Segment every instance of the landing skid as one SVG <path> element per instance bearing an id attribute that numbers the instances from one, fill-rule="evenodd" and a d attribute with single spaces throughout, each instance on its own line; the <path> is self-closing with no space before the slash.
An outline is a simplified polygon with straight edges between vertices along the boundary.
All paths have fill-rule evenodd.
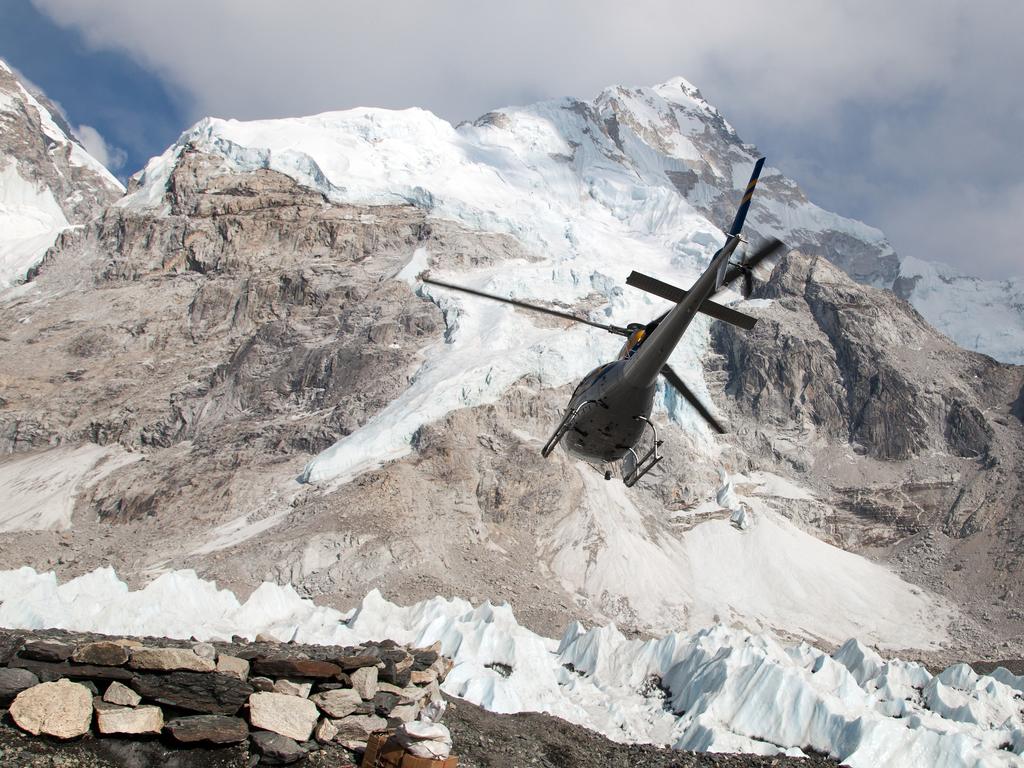
<path id="1" fill-rule="evenodd" d="M 597 404 L 597 400 L 587 400 L 582 403 L 572 410 L 566 413 L 553 434 L 549 439 L 542 449 L 541 453 L 544 458 L 548 457 L 571 427 L 576 418 L 586 406 Z"/>
<path id="2" fill-rule="evenodd" d="M 663 442 L 659 438 L 656 427 L 648 418 L 638 415 L 637 420 L 643 421 L 650 427 L 653 434 L 652 447 L 640 458 L 632 447 L 621 462 L 623 484 L 627 487 L 631 487 L 664 458 L 658 451 Z"/>

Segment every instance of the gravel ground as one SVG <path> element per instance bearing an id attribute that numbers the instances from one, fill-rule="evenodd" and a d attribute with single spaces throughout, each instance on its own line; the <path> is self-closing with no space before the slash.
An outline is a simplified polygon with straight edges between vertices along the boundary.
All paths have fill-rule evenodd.
<path id="1" fill-rule="evenodd" d="M 464 701 L 449 699 L 449 708 L 444 720 L 451 730 L 460 768 L 574 768 L 578 766 L 609 768 L 759 768 L 797 766 L 804 768 L 834 768 L 837 763 L 824 757 L 798 758 L 682 752 L 646 745 L 629 745 L 613 742 L 596 733 L 554 717 L 537 713 L 498 715 Z M 0 765 L 4 768 L 189 768 L 249 768 L 257 763 L 247 744 L 230 747 L 184 749 L 158 739 L 144 740 L 87 737 L 66 743 L 27 736 L 14 727 L 5 713 L 0 726 Z M 311 768 L 349 768 L 358 765 L 360 756 L 333 745 L 313 753 L 299 765 Z"/>
<path id="2" fill-rule="evenodd" d="M 496 715 L 466 701 L 449 698 L 449 708 L 443 720 L 452 733 L 460 768 L 576 768 L 701 768 L 713 766 L 720 768 L 767 768 L 772 767 L 835 768 L 836 762 L 824 757 L 797 758 L 685 752 L 647 745 L 630 745 L 614 742 L 594 732 L 552 716 L 536 713 Z"/>

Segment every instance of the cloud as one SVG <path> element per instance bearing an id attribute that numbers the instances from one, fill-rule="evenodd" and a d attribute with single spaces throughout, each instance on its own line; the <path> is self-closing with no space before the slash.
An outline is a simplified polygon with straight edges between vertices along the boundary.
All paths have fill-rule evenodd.
<path id="1" fill-rule="evenodd" d="M 911 209 L 905 198 L 940 207 L 954 217 L 945 223 L 955 229 L 961 208 L 942 204 L 952 177 L 995 194 L 1012 183 L 1006 172 L 1024 121 L 1015 78 L 1024 68 L 1024 50 L 1015 37 L 1024 24 L 1024 4 L 1011 0 L 973 4 L 956 0 L 835 0 L 745 0 L 728 4 L 669 0 L 625 3 L 608 0 L 527 0 L 499 5 L 471 0 L 380 0 L 374 3 L 339 3 L 332 0 L 300 0 L 286 5 L 266 0 L 32 0 L 58 23 L 78 30 L 91 46 L 125 52 L 195 99 L 194 120 L 206 114 L 246 119 L 306 114 L 355 106 L 425 107 L 450 120 L 471 119 L 495 107 L 570 94 L 588 98 L 610 84 L 654 84 L 679 73 L 696 83 L 747 139 L 772 152 L 772 162 L 790 173 L 786 160 L 807 175 L 797 177 L 817 203 L 879 223 L 890 220 L 890 211 Z M 981 198 L 962 198 L 965 227 L 982 213 Z M 988 270 L 984 257 L 968 262 L 972 270 Z M 956 261 L 949 248 L 940 256 Z"/>
<path id="2" fill-rule="evenodd" d="M 75 130 L 75 134 L 82 145 L 93 157 L 110 170 L 115 172 L 125 165 L 126 153 L 122 149 L 109 146 L 97 129 L 89 125 L 81 124 Z"/>

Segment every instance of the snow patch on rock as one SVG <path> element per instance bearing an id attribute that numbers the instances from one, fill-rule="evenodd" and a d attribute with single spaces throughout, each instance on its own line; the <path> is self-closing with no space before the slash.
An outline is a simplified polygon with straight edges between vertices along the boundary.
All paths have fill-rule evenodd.
<path id="1" fill-rule="evenodd" d="M 19 454 L 0 461 L 0 532 L 40 530 L 65 530 L 71 527 L 75 501 L 79 494 L 115 470 L 142 457 L 138 454 L 130 454 L 118 446 L 102 446 L 89 443 L 76 448 L 60 447 L 29 455 Z"/>

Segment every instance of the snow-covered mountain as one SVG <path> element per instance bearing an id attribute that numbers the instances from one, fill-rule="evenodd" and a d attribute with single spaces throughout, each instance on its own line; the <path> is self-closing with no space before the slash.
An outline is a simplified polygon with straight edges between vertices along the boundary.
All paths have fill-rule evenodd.
<path id="1" fill-rule="evenodd" d="M 881 231 L 814 206 L 794 182 L 777 172 L 765 178 L 758 190 L 759 202 L 748 224 L 763 236 L 777 236 L 793 248 L 822 255 L 861 283 L 891 290 L 914 306 L 927 321 L 965 348 L 987 354 L 1002 362 L 1024 364 L 1024 274 L 1000 281 L 982 280 L 947 265 L 897 255 Z M 734 194 L 745 182 L 744 171 L 757 156 L 757 149 L 742 142 L 728 122 L 685 80 L 677 78 L 653 89 L 610 88 L 595 101 L 596 110 L 625 156 L 643 156 L 643 147 L 652 147 L 666 159 L 664 172 L 693 205 L 708 215 L 722 229 L 732 220 Z M 688 145 L 698 149 L 696 157 Z"/>
<path id="2" fill-rule="evenodd" d="M 0 289 L 22 282 L 30 269 L 38 263 L 62 230 L 86 222 L 123 194 L 123 186 L 71 136 L 67 124 L 25 88 L 5 62 L 0 59 Z"/>
<path id="3" fill-rule="evenodd" d="M 1015 512 L 1022 502 L 1024 369 L 961 350 L 894 295 L 856 282 L 817 254 L 824 254 L 864 282 L 897 280 L 903 267 L 879 232 L 813 206 L 778 170 L 766 170 L 749 221 L 753 241 L 776 234 L 796 246 L 743 309 L 760 319 L 750 334 L 698 320 L 671 362 L 731 428 L 719 439 L 668 391 L 655 410 L 669 458 L 632 490 L 558 451 L 546 461 L 538 455 L 577 379 L 618 349 L 608 335 L 426 286 L 416 278 L 423 271 L 498 293 L 582 310 L 619 325 L 656 316 L 665 303 L 624 285 L 633 268 L 686 287 L 717 249 L 755 155 L 688 83 L 679 79 L 648 89 L 608 89 L 592 102 L 564 99 L 497 111 L 456 128 L 425 111 L 359 110 L 256 123 L 204 119 L 133 180 L 126 196 L 57 244 L 32 282 L 0 297 L 0 366 L 19 373 L 0 382 L 0 483 L 0 552 L 8 560 L 73 578 L 103 562 L 134 581 L 188 566 L 241 593 L 268 579 L 349 608 L 375 587 L 404 604 L 441 595 L 509 601 L 524 625 L 552 636 L 570 619 L 617 624 L 631 634 L 698 632 L 717 622 L 833 645 L 854 637 L 875 646 L 951 657 L 1020 652 L 1024 618 L 1012 597 L 1024 587 L 1024 523 Z"/>

